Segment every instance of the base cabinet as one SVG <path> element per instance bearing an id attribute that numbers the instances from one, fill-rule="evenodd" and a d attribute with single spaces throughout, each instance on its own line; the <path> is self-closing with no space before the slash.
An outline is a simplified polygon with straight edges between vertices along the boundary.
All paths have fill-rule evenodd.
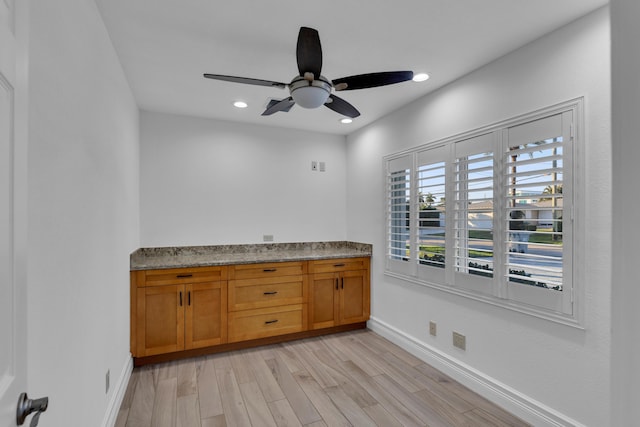
<path id="1" fill-rule="evenodd" d="M 132 272 L 132 313 L 131 350 L 134 357 L 142 357 L 210 346 L 225 343 L 227 331 L 226 321 L 227 317 L 227 282 L 220 279 L 226 276 L 226 268 L 210 268 L 206 271 L 189 269 L 155 270 Z M 199 283 L 185 283 L 193 280 Z"/>
<path id="2" fill-rule="evenodd" d="M 131 352 L 135 358 L 155 359 L 149 356 L 168 355 L 177 358 L 188 350 L 201 349 L 207 352 L 237 344 L 268 339 L 280 340 L 297 336 L 326 328 L 345 328 L 340 325 L 361 324 L 346 327 L 363 327 L 369 316 L 370 293 L 369 274 L 369 258 L 359 258 L 246 264 L 225 266 L 131 271 Z"/>
<path id="3" fill-rule="evenodd" d="M 311 300 L 309 318 L 310 329 L 318 329 L 365 321 L 369 319 L 370 309 L 369 258 L 355 258 L 353 259 L 339 259 L 333 260 L 311 261 L 309 269 L 311 274 L 310 284 Z"/>

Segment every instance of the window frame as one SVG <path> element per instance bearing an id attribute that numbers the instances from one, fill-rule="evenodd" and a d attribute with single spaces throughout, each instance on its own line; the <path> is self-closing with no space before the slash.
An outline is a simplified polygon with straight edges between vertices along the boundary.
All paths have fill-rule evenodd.
<path id="1" fill-rule="evenodd" d="M 583 225 L 582 213 L 586 209 L 584 193 L 584 97 L 579 97 L 568 101 L 450 137 L 425 144 L 384 157 L 385 173 L 385 206 L 389 203 L 388 183 L 389 177 L 388 165 L 400 158 L 410 167 L 409 210 L 409 260 L 389 262 L 389 211 L 385 211 L 385 275 L 541 318 L 583 329 L 583 297 L 584 269 L 578 269 L 585 257 Z M 507 240 L 509 235 L 506 188 L 507 166 L 506 159 L 509 149 L 509 129 L 544 119 L 559 114 L 565 122 L 569 121 L 568 136 L 570 140 L 563 143 L 562 161 L 563 195 L 563 241 L 562 254 L 563 290 L 558 291 L 527 285 L 514 286 L 507 276 L 509 257 Z M 493 193 L 490 198 L 493 202 L 493 277 L 486 277 L 456 272 L 453 255 L 455 244 L 455 221 L 454 217 L 455 191 L 454 185 L 456 152 L 457 144 L 483 137 L 491 139 L 493 159 Z M 445 229 L 445 268 L 426 265 L 419 262 L 419 232 L 420 228 L 419 199 L 419 169 L 429 157 L 429 151 L 438 153 L 430 164 L 439 162 L 442 152 L 446 152 L 445 161 L 446 172 L 444 213 Z M 545 300 L 551 298 L 561 299 L 561 303 L 545 304 Z M 474 152 L 472 144 L 471 149 L 463 150 L 467 155 Z M 563 292 L 553 296 L 548 292 Z"/>

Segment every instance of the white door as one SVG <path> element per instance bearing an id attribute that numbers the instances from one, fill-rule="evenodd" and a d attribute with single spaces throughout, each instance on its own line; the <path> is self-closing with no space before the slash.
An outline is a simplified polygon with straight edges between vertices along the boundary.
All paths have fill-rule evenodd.
<path id="1" fill-rule="evenodd" d="M 27 136 L 26 47 L 27 23 L 27 5 L 25 0 L 0 0 L 0 426 L 16 426 L 16 410 L 19 394 L 26 391 L 26 217 L 26 148 Z"/>

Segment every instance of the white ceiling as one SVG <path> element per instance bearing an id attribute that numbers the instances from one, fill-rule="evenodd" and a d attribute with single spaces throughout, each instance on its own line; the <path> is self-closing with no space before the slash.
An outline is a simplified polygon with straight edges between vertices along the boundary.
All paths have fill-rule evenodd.
<path id="1" fill-rule="evenodd" d="M 301 0 L 96 0 L 139 107 L 145 110 L 341 134 L 347 134 L 511 51 L 606 4 L 608 0 L 329 0 L 313 2 Z M 279 112 L 271 116 L 260 116 L 270 98 L 287 98 L 288 90 L 204 79 L 202 73 L 233 75 L 288 83 L 297 72 L 295 51 L 298 32 L 302 25 L 319 30 L 323 52 L 323 74 L 330 79 L 371 72 L 405 70 L 430 73 L 431 78 L 423 83 L 408 82 L 382 87 L 342 92 L 338 95 L 353 104 L 362 114 L 349 125 L 338 123 L 341 116 L 327 108 L 308 110 L 296 106 L 288 113 Z M 240 111 L 232 106 L 234 100 L 245 100 L 250 106 Z"/>

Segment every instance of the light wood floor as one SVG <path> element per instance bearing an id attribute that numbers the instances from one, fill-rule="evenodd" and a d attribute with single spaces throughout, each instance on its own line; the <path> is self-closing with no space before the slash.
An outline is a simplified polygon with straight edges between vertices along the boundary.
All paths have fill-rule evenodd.
<path id="1" fill-rule="evenodd" d="M 529 425 L 508 413 L 371 331 L 361 330 L 257 348 L 135 368 L 132 374 L 115 427 L 133 427 L 308 426 L 318 427 L 323 426 L 524 426 Z"/>

